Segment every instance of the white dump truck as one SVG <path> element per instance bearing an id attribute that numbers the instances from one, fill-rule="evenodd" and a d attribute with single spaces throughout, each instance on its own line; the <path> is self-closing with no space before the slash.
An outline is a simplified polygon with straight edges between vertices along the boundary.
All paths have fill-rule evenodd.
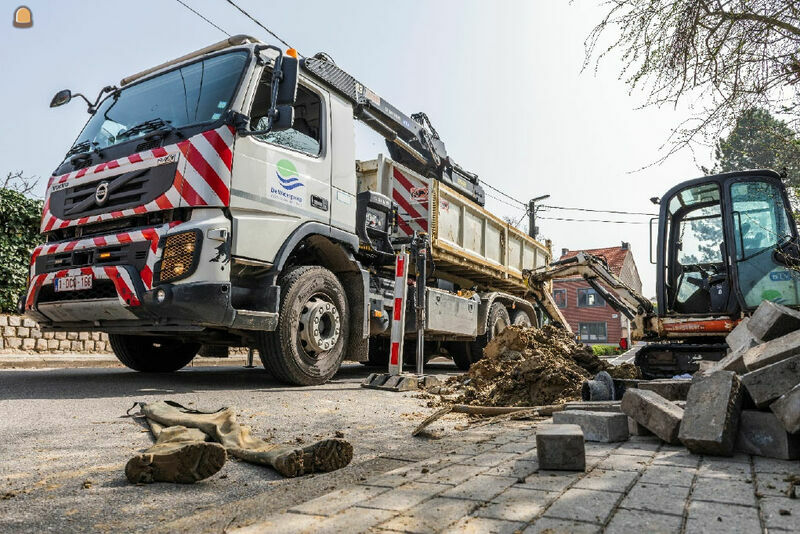
<path id="1" fill-rule="evenodd" d="M 344 359 L 383 365 L 388 360 L 389 318 L 393 315 L 394 262 L 401 246 L 424 252 L 425 277 L 410 276 L 409 284 L 424 284 L 424 308 L 409 298 L 405 318 L 413 324 L 421 309 L 426 353 L 450 354 L 462 369 L 479 357 L 486 342 L 509 323 L 541 323 L 559 314 L 545 291 L 533 294 L 521 272 L 549 264 L 550 249 L 483 209 L 484 194 L 477 177 L 454 163 L 424 114 L 407 117 L 338 67 L 324 54 L 298 60 L 295 55 L 241 34 L 130 77 L 102 90 L 95 101 L 65 89 L 55 95 L 51 108 L 82 97 L 92 115 L 48 183 L 41 225 L 46 242 L 32 253 L 29 286 L 19 305 L 46 330 L 108 331 L 112 348 L 122 364 L 139 371 L 160 372 L 180 370 L 204 348 L 249 347 L 257 350 L 266 369 L 278 379 L 291 384 L 319 384 L 333 377 Z M 355 161 L 354 123 L 358 119 L 386 138 L 389 156 L 366 162 Z M 417 328 L 407 328 L 407 339 L 414 340 Z"/>

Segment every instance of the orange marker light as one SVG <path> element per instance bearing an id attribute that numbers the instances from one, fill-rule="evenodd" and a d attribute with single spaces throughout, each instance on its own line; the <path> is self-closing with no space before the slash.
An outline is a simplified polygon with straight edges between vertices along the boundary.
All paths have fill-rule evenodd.
<path id="1" fill-rule="evenodd" d="M 298 54 L 295 48 L 288 48 L 286 51 L 286 55 L 296 59 L 298 58 Z"/>
<path id="2" fill-rule="evenodd" d="M 111 257 L 111 253 L 109 252 L 102 252 L 99 254 L 99 258 L 102 259 L 107 259 Z"/>
<path id="3" fill-rule="evenodd" d="M 33 23 L 32 14 L 31 10 L 26 6 L 21 6 L 16 9 L 14 13 L 13 26 L 19 28 L 27 28 L 32 27 Z"/>

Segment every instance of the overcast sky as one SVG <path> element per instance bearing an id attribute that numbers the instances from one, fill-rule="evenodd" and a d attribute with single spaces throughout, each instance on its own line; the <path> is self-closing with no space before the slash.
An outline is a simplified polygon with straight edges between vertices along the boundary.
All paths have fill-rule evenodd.
<path id="1" fill-rule="evenodd" d="M 696 164 L 710 164 L 710 153 L 678 154 L 663 164 L 633 172 L 659 158 L 659 148 L 684 115 L 671 109 L 637 109 L 643 100 L 642 94 L 630 94 L 619 78 L 619 64 L 610 59 L 597 71 L 581 72 L 584 39 L 602 14 L 595 0 L 444 1 L 312 1 L 270 2 L 239 0 L 239 4 L 307 56 L 325 50 L 343 68 L 407 114 L 425 110 L 445 142 L 450 155 L 465 168 L 520 201 L 549 193 L 548 205 L 654 213 L 657 208 L 648 201 L 680 181 L 701 175 Z M 222 39 L 226 36 L 172 0 L 28 2 L 35 23 L 32 29 L 11 28 L 13 5 L 5 1 L 7 27 L 0 32 L 2 78 L 0 98 L 5 104 L 3 122 L 6 127 L 0 147 L 1 172 L 20 170 L 43 178 L 39 193 L 88 118 L 80 101 L 51 111 L 47 106 L 54 92 L 65 87 L 93 96 L 105 85 L 117 84 L 121 78 Z M 617 224 L 540 220 L 541 235 L 552 240 L 556 258 L 562 249 L 599 248 L 630 241 L 647 296 L 655 295 L 655 272 L 649 261 L 649 224 Z M 223 0 L 184 0 L 230 33 L 247 33 L 273 43 L 272 39 Z M 650 218 L 549 209 L 540 216 L 648 222 Z M 386 151 L 381 141 L 359 134 L 358 156 L 364 160 Z M 500 216 L 523 217 L 523 211 L 489 198 L 486 206 Z"/>

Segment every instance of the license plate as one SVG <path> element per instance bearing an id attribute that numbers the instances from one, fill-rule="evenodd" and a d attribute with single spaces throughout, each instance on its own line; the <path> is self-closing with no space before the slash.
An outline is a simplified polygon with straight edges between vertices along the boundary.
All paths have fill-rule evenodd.
<path id="1" fill-rule="evenodd" d="M 93 282 L 93 275 L 89 274 L 84 275 L 79 275 L 62 277 L 54 279 L 54 284 L 55 292 L 76 291 L 91 289 Z"/>

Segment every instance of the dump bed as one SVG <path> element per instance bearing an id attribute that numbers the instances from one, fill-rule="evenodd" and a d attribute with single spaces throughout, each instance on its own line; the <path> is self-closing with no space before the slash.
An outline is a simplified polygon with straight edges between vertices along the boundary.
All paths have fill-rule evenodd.
<path id="1" fill-rule="evenodd" d="M 525 290 L 522 274 L 522 269 L 531 269 L 548 265 L 551 257 L 549 248 L 507 223 L 438 180 L 425 178 L 405 167 L 380 155 L 378 159 L 357 163 L 358 191 L 369 190 L 377 191 L 393 199 L 399 206 L 399 224 L 397 236 L 410 236 L 415 231 L 430 234 L 431 252 L 437 275 L 458 282 L 463 286 L 475 285 L 519 294 Z"/>

